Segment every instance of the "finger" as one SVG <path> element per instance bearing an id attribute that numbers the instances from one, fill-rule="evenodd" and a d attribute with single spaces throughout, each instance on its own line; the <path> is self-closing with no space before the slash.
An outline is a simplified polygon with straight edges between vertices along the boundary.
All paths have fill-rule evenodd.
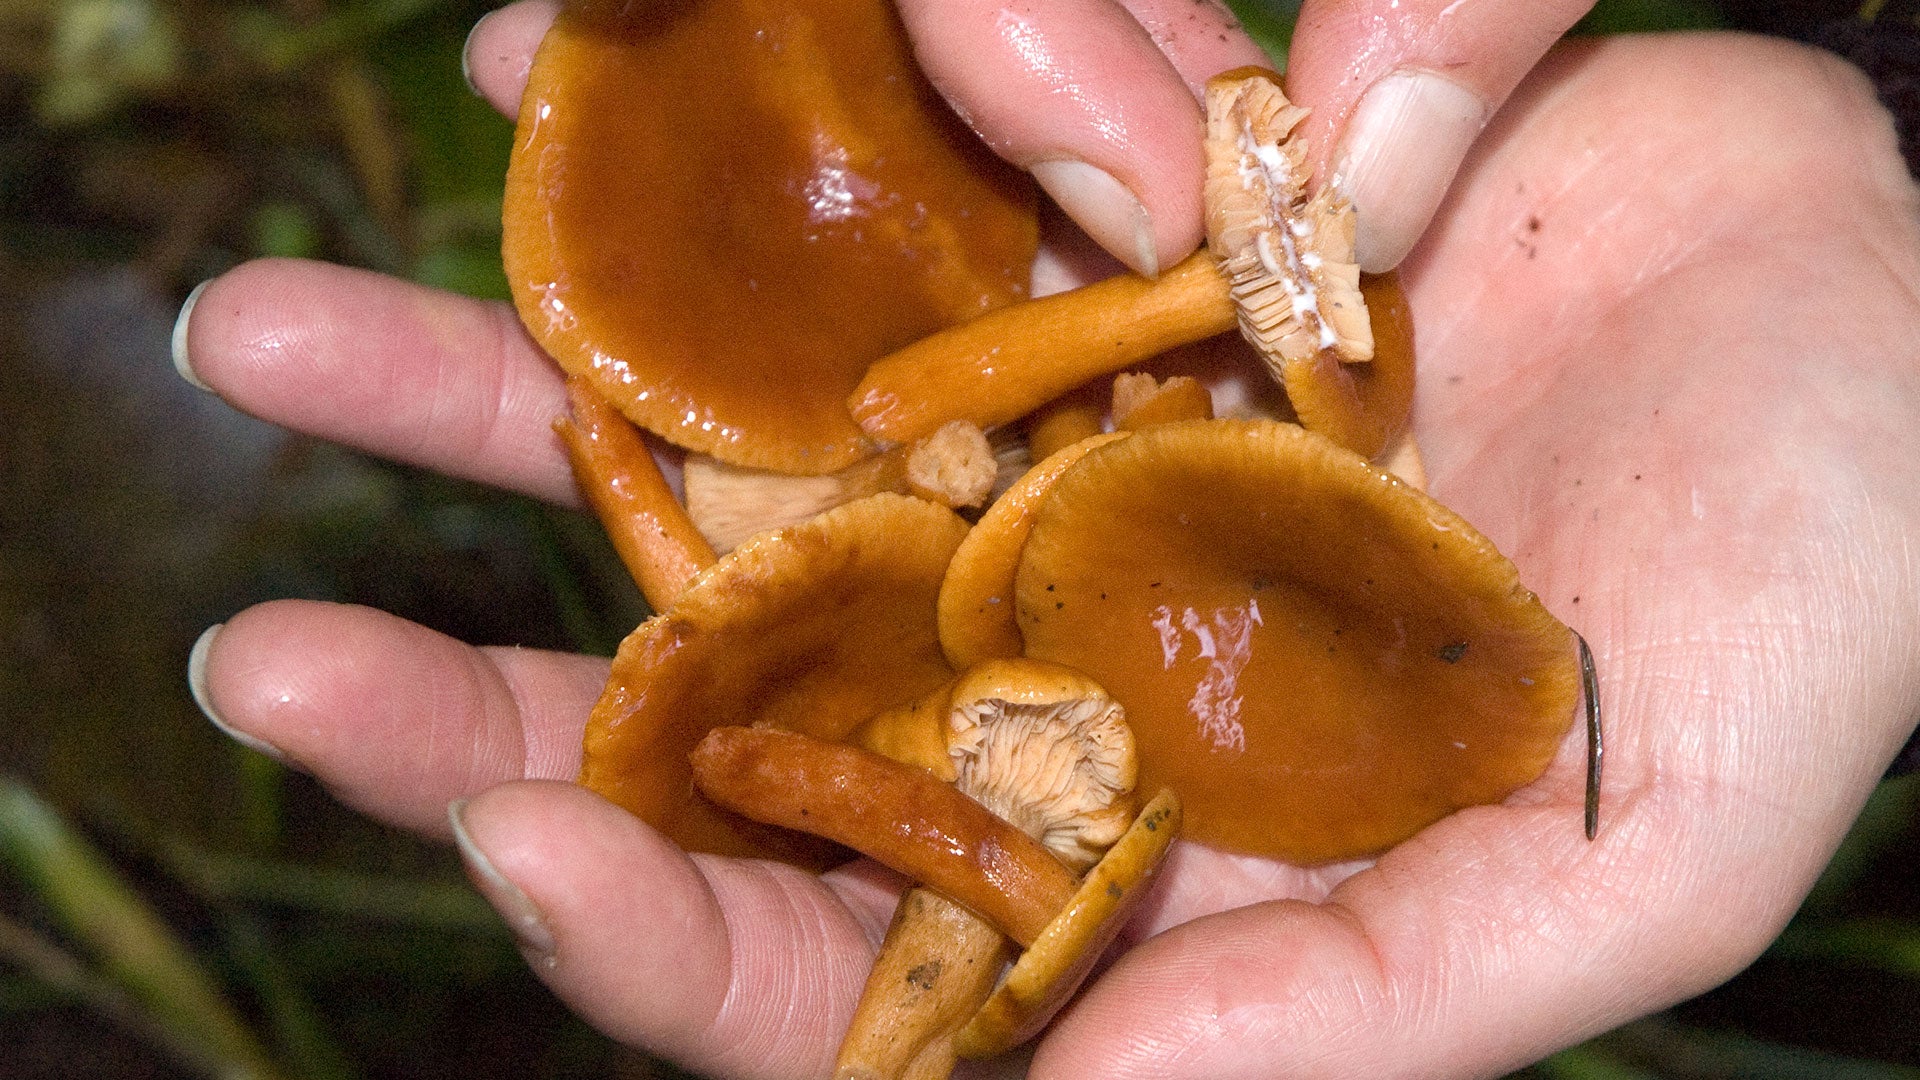
<path id="1" fill-rule="evenodd" d="M 606 678 L 606 661 L 527 649 L 473 647 L 391 615 L 362 607 L 280 600 L 248 609 L 201 638 L 190 664 L 190 684 L 208 718 L 247 744 L 315 775 L 344 802 L 392 824 L 444 837 L 448 802 L 502 782 L 530 777 L 570 779 L 578 773 L 585 720 Z"/>
<path id="2" fill-rule="evenodd" d="M 482 17 L 471 30 L 463 50 L 463 69 L 469 84 L 477 94 L 510 119 L 517 117 L 535 53 L 542 38 L 559 12 L 559 4 L 553 0 L 517 0 Z"/>
<path id="3" fill-rule="evenodd" d="M 1302 129 L 1317 173 L 1342 185 L 1357 209 L 1356 246 L 1362 270 L 1378 272 L 1397 266 L 1424 231 L 1480 129 L 1544 53 L 1591 5 L 1591 0 L 1309 0 L 1303 6 L 1290 49 L 1287 77 L 1288 95 L 1312 110 Z"/>
<path id="4" fill-rule="evenodd" d="M 1175 927 L 1128 952 L 1059 1024 L 1038 1055 L 1032 1075 L 1178 1078 L 1420 1076 L 1437 1078 L 1503 1075 L 1559 1048 L 1724 980 L 1753 958 L 1788 917 L 1818 858 L 1812 845 L 1791 841 L 1775 851 L 1789 869 L 1766 868 L 1763 838 L 1755 835 L 1737 872 L 1721 860 L 1708 872 L 1698 857 L 1712 846 L 1695 828 L 1653 812 L 1615 818 L 1607 845 L 1590 848 L 1580 836 L 1577 807 L 1557 802 L 1549 807 L 1471 812 L 1429 832 L 1348 881 L 1323 905 L 1284 901 L 1242 908 Z M 1657 846 L 1673 855 L 1649 860 L 1645 848 Z"/>
<path id="5" fill-rule="evenodd" d="M 1007 4 L 994 0 L 902 0 L 901 10 L 924 71 L 958 111 L 1003 158 L 1030 171 L 1058 204 L 1103 247 L 1136 270 L 1153 275 L 1196 249 L 1201 237 L 1201 111 L 1189 82 L 1145 25 L 1113 0 L 1052 0 Z M 1185 36 L 1185 24 L 1170 14 L 1175 5 L 1154 0 L 1137 5 L 1176 56 L 1204 79 L 1204 65 L 1262 61 L 1262 55 L 1210 5 L 1205 10 L 1214 41 Z"/>
<path id="6" fill-rule="evenodd" d="M 456 809 L 461 847 L 475 882 L 517 930 L 534 969 L 576 1011 L 606 1033 L 706 1074 L 746 1078 L 826 1075 L 874 951 L 866 929 L 820 878 L 776 863 L 687 856 L 635 818 L 583 789 L 568 784 L 522 783 L 494 788 Z"/>
<path id="7" fill-rule="evenodd" d="M 562 375 L 525 332 L 509 305 L 465 298 L 363 271 L 301 260 L 271 259 L 247 263 L 205 284 L 183 311 L 175 333 L 176 363 L 231 404 L 262 419 L 389 458 L 505 487 L 564 505 L 579 501 L 565 453 L 550 424 L 567 409 Z"/>

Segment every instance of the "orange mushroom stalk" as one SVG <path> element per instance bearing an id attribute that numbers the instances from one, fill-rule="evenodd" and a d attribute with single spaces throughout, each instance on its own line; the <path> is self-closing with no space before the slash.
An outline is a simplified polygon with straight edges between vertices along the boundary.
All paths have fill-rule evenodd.
<path id="1" fill-rule="evenodd" d="M 1151 282 L 1131 274 L 1002 309 L 930 336 L 874 362 L 849 401 L 855 419 L 874 439 L 906 441 L 957 417 L 989 427 L 1028 413 L 1082 382 L 1237 326 L 1284 385 L 1300 423 L 1371 459 L 1386 459 L 1413 472 L 1417 467 L 1406 435 L 1414 385 L 1411 327 L 1393 274 L 1362 280 L 1352 260 L 1352 208 L 1327 191 L 1308 195 L 1300 162 L 1306 150 L 1291 133 L 1304 111 L 1287 103 L 1271 71 L 1239 68 L 1208 83 L 1208 247 Z"/>
<path id="2" fill-rule="evenodd" d="M 715 562 L 717 556 L 674 495 L 639 430 L 608 404 L 586 380 L 573 376 L 567 380 L 572 415 L 555 420 L 554 427 L 567 449 L 577 483 L 608 535 L 615 550 L 654 611 L 665 610 L 695 576 Z"/>
<path id="3" fill-rule="evenodd" d="M 719 805 L 760 822 L 831 839 L 963 903 L 1023 946 L 1033 941 L 1075 893 L 1076 879 L 1040 842 L 928 772 L 863 749 L 778 730 L 726 727 L 709 731 L 690 756 L 694 781 L 702 794 Z"/>

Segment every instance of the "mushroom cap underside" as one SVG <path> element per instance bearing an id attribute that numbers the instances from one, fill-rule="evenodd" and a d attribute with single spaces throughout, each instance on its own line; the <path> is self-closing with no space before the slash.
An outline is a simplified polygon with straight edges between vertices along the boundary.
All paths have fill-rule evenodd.
<path id="1" fill-rule="evenodd" d="M 689 850 L 826 865 L 837 849 L 795 833 L 760 825 L 718 808 L 694 791 L 687 755 L 710 729 L 724 725 L 766 725 L 839 742 L 877 712 L 924 696 L 953 678 L 936 642 L 934 607 L 941 576 L 967 525 L 948 509 L 910 497 L 884 494 L 843 505 L 808 522 L 752 539 L 696 578 L 670 609 L 640 625 L 620 646 L 606 690 L 592 712 L 585 735 L 581 783 L 631 811 Z"/>
<path id="2" fill-rule="evenodd" d="M 584 375 L 634 421 L 673 442 L 736 464 L 805 474 L 831 472 L 873 452 L 844 403 L 871 361 L 935 330 L 1024 296 L 1037 236 L 1032 185 L 965 130 L 918 73 L 891 5 L 878 0 L 703 0 L 637 5 L 591 0 L 568 7 L 545 37 L 530 74 L 507 178 L 502 252 L 516 304 L 533 337 L 571 373 Z"/>
<path id="3" fill-rule="evenodd" d="M 1186 805 L 1187 836 L 1224 848 L 1312 863 L 1379 852 L 1457 808 L 1498 800 L 1543 772 L 1572 719 L 1579 683 L 1572 635 L 1519 581 L 1515 568 L 1487 539 L 1447 508 L 1314 433 L 1283 423 L 1222 420 L 1165 425 L 1092 450 L 1059 478 L 1038 511 L 1016 575 L 1016 610 L 1027 654 L 1085 671 L 1123 704 L 1139 745 L 1141 788 L 1173 787 Z"/>
<path id="4" fill-rule="evenodd" d="M 948 691 L 949 753 L 961 791 L 1043 843 L 1062 863 L 1077 872 L 1087 869 L 1117 840 L 1134 816 L 1138 752 L 1122 708 L 1101 687 L 1077 671 L 1041 661 L 1017 658 L 987 660 L 960 675 Z"/>

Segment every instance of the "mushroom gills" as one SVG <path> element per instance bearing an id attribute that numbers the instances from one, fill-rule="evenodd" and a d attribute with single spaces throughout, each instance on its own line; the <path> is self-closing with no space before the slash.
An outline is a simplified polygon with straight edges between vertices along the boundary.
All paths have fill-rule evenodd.
<path id="1" fill-rule="evenodd" d="M 1211 78 L 1207 86 L 1207 170 L 1205 192 L 1208 245 L 1230 281 L 1242 332 L 1265 354 L 1298 361 L 1330 349 L 1348 363 L 1373 359 L 1373 339 L 1354 257 L 1354 216 L 1352 206 L 1328 186 L 1308 195 L 1304 146 L 1290 136 L 1308 111 L 1288 101 L 1270 70 L 1243 67 Z"/>

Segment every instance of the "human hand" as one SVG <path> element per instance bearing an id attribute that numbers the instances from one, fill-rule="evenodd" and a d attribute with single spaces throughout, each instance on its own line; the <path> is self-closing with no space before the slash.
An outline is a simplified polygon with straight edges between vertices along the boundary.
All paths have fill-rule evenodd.
<path id="1" fill-rule="evenodd" d="M 1503 804 L 1441 821 L 1373 865 L 1303 870 L 1184 847 L 1134 937 L 1142 940 L 1063 1017 L 1033 1060 L 1035 1075 L 1478 1075 L 1496 1072 L 1714 983 L 1749 960 L 1782 924 L 1908 729 L 1919 703 L 1917 581 L 1902 540 L 1919 523 L 1920 375 L 1904 351 L 1918 326 L 1912 190 L 1866 89 L 1841 66 L 1789 48 L 1735 38 L 1611 42 L 1558 56 L 1497 122 L 1405 276 L 1421 333 L 1422 391 L 1416 417 L 1436 492 L 1513 554 L 1526 580 L 1596 646 L 1611 723 L 1601 839 L 1580 839 L 1581 762 L 1576 738 L 1544 780 Z M 516 650 L 475 650 L 366 609 L 282 602 L 240 614 L 199 653 L 198 691 L 229 728 L 275 749 L 375 816 L 444 835 L 446 802 L 470 795 L 460 818 L 477 879 L 527 940 L 536 968 L 573 1007 L 614 1035 L 722 1075 L 789 1076 L 825 1071 L 897 884 L 859 865 L 817 879 L 784 868 L 680 854 L 630 817 L 571 785 L 582 719 L 606 672 L 602 662 Z M 184 337 L 193 372 L 237 405 L 290 426 L 418 463 L 557 499 L 573 498 L 564 459 L 545 425 L 564 405 L 559 378 L 506 310 L 310 263 L 261 263 L 237 270 L 204 291 Z"/>
<path id="2" fill-rule="evenodd" d="M 1189 255 L 1201 242 L 1201 155 L 1194 132 L 1203 119 L 1198 102 L 1207 77 L 1236 66 L 1270 64 L 1216 0 L 1050 0 L 1020 4 L 991 0 L 901 0 L 900 7 L 923 67 L 932 80 L 1004 158 L 1029 171 L 1087 233 L 1127 265 L 1150 276 Z M 1300 131 L 1320 181 L 1336 176 L 1358 209 L 1357 251 L 1362 269 L 1376 273 L 1395 267 L 1418 240 L 1483 125 L 1552 44 L 1592 6 L 1592 0 L 1308 0 L 1301 7 L 1288 58 L 1287 93 L 1313 112 Z"/>

